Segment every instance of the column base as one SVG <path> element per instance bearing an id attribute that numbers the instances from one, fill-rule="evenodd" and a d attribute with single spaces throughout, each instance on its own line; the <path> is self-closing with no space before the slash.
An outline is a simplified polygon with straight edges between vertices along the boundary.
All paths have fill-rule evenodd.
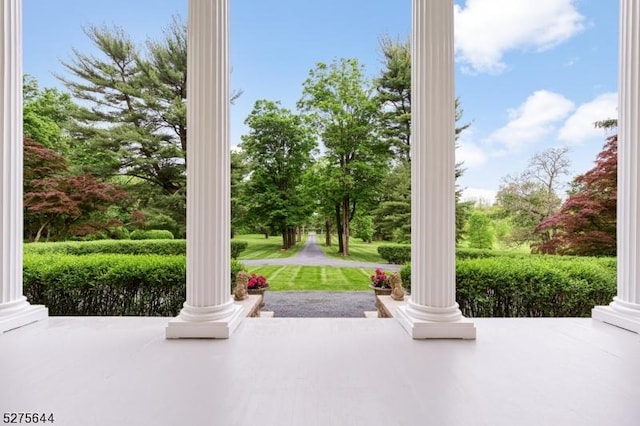
<path id="1" fill-rule="evenodd" d="M 243 315 L 243 307 L 234 304 L 227 315 L 225 317 L 213 320 L 209 320 L 185 319 L 180 316 L 170 320 L 166 328 L 166 339 L 190 338 L 213 339 L 228 339 L 242 321 Z"/>
<path id="2" fill-rule="evenodd" d="M 0 333 L 2 333 L 25 326 L 44 319 L 48 318 L 48 309 L 42 305 L 28 305 L 27 307 L 16 312 L 6 315 L 0 315 Z"/>
<path id="3" fill-rule="evenodd" d="M 640 310 L 633 312 L 633 310 L 628 309 L 620 310 L 615 308 L 616 302 L 614 301 L 610 306 L 598 306 L 592 309 L 592 318 L 603 322 L 612 325 L 640 334 Z"/>
<path id="4" fill-rule="evenodd" d="M 415 318 L 407 312 L 407 306 L 400 306 L 396 311 L 396 317 L 402 326 L 409 334 L 414 339 L 476 339 L 476 330 L 474 324 L 469 320 L 463 317 L 455 321 L 447 322 L 428 321 Z"/>

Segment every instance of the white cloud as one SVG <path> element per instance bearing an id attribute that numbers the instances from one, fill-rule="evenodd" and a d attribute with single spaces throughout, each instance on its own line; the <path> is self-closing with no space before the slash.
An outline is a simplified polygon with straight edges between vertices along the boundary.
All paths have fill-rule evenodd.
<path id="1" fill-rule="evenodd" d="M 464 7 L 455 4 L 455 30 L 457 59 L 479 72 L 500 72 L 506 67 L 502 60 L 505 53 L 511 50 L 519 50 L 534 49 L 538 51 L 548 49 L 569 39 L 584 28 L 584 17 L 576 10 L 576 0 L 467 0 Z"/>
<path id="2" fill-rule="evenodd" d="M 606 93 L 599 96 L 592 101 L 581 105 L 576 110 L 566 121 L 563 127 L 559 130 L 558 139 L 574 145 L 581 144 L 589 140 L 602 140 L 605 136 L 605 132 L 601 129 L 595 128 L 594 123 L 606 119 L 617 118 L 618 98 L 617 93 Z"/>
<path id="3" fill-rule="evenodd" d="M 480 202 L 485 203 L 491 205 L 495 203 L 497 192 L 496 190 L 480 188 L 466 188 L 462 191 L 461 200 L 464 201 L 472 201 L 477 203 Z"/>
<path id="4" fill-rule="evenodd" d="M 476 166 L 480 166 L 486 163 L 488 155 L 478 144 L 474 142 L 474 129 L 470 127 L 461 132 L 457 141 L 457 146 L 455 154 L 456 162 L 464 162 L 463 167 L 467 168 Z"/>
<path id="5" fill-rule="evenodd" d="M 554 132 L 557 124 L 566 118 L 574 109 L 574 104 L 562 95 L 544 90 L 534 92 L 518 109 L 508 111 L 510 120 L 507 125 L 490 134 L 489 139 L 503 144 L 510 150 L 516 149 L 528 143 L 538 142 Z"/>

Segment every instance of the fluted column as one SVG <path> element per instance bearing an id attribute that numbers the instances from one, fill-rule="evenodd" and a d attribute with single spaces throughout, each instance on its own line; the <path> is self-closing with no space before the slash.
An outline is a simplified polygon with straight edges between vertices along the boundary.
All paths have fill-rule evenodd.
<path id="1" fill-rule="evenodd" d="M 23 230 L 23 169 L 22 76 L 21 14 L 22 0 L 3 0 L 0 9 L 0 93 L 0 108 L 1 112 L 0 131 L 2 137 L 0 149 L 0 196 L 1 200 L 0 223 L 0 333 L 46 318 L 48 313 L 46 307 L 29 305 L 23 294 L 22 270 Z"/>
<path id="2" fill-rule="evenodd" d="M 179 316 L 168 324 L 166 338 L 228 338 L 241 320 L 241 308 L 233 303 L 230 290 L 230 153 L 229 130 L 230 91 L 229 60 L 229 0 L 188 0 L 188 45 L 187 112 L 188 149 L 187 160 L 187 299 Z"/>
<path id="3" fill-rule="evenodd" d="M 640 334 L 640 267 L 638 263 L 640 254 L 640 195 L 638 191 L 640 187 L 640 172 L 638 168 L 640 159 L 640 0 L 620 0 L 619 72 L 618 168 L 617 209 L 617 295 L 609 306 L 595 307 L 592 313 L 593 318 L 633 331 Z"/>
<path id="4" fill-rule="evenodd" d="M 455 111 L 453 0 L 413 0 L 412 79 L 412 143 L 411 147 L 412 175 L 412 276 L 411 296 L 406 305 L 398 310 L 398 319 L 413 338 L 475 338 L 475 329 L 472 323 L 463 318 L 455 298 Z"/>

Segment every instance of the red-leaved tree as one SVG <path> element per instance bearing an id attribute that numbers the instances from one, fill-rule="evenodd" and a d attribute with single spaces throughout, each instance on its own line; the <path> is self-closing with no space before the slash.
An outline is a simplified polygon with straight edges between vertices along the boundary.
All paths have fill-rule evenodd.
<path id="1" fill-rule="evenodd" d="M 573 188 L 569 197 L 564 203 L 559 212 L 539 224 L 535 232 L 551 232 L 552 236 L 549 240 L 536 246 L 535 250 L 541 253 L 592 256 L 616 256 L 616 210 L 617 188 L 617 134 L 608 138 L 602 151 L 598 154 L 595 167 L 584 174 L 575 178 L 572 184 Z"/>
<path id="2" fill-rule="evenodd" d="M 70 236 L 84 236 L 119 224 L 101 214 L 110 205 L 116 203 L 125 197 L 125 192 L 110 183 L 103 182 L 88 174 L 75 176 L 69 174 L 64 158 L 30 138 L 24 138 L 24 187 L 25 233 L 28 239 L 39 241 L 45 229 L 49 235 L 51 227 L 55 227 L 55 236 L 59 238 Z"/>

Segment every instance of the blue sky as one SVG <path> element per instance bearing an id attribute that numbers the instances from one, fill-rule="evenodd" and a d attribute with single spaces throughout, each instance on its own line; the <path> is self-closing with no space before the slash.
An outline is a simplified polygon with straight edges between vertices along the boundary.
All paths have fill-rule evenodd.
<path id="1" fill-rule="evenodd" d="M 608 134 L 593 128 L 593 121 L 617 117 L 618 1 L 595 0 L 456 0 L 456 92 L 464 112 L 463 120 L 472 124 L 462 135 L 456 159 L 464 162 L 467 171 L 459 181 L 468 197 L 491 198 L 505 175 L 517 175 L 525 169 L 531 155 L 549 148 L 564 146 L 570 147 L 571 176 L 590 169 Z M 237 144 L 246 129 L 243 124 L 255 101 L 262 98 L 281 101 L 284 106 L 294 109 L 301 92 L 302 83 L 315 63 L 342 57 L 357 57 L 372 78 L 379 74 L 381 67 L 378 39 L 382 34 L 403 39 L 409 36 L 411 25 L 411 0 L 231 0 L 231 40 L 232 86 L 245 92 L 232 108 L 231 121 L 232 144 Z M 42 87 L 62 87 L 52 73 L 65 74 L 60 62 L 72 59 L 72 47 L 87 54 L 94 50 L 81 30 L 85 25 L 116 25 L 123 28 L 141 46 L 147 38 L 158 39 L 174 14 L 186 18 L 187 0 L 23 0 L 24 72 L 35 76 Z"/>

